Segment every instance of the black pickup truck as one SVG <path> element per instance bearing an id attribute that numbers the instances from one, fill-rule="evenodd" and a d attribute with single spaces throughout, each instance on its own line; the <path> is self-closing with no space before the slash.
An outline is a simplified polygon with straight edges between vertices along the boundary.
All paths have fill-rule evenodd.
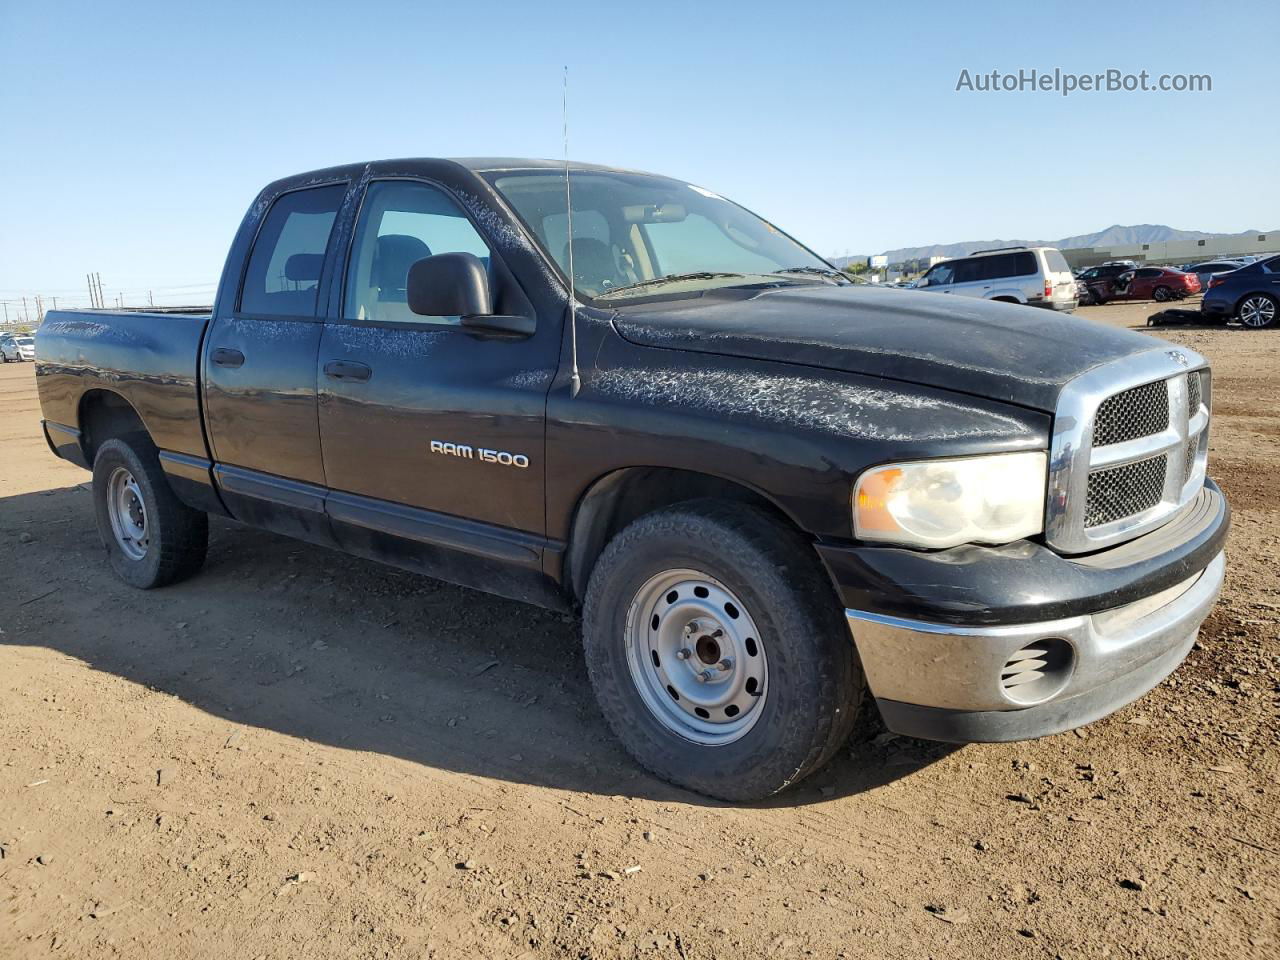
<path id="1" fill-rule="evenodd" d="M 93 470 L 97 519 L 111 565 L 127 583 L 146 589 L 176 582 L 201 567 L 211 513 L 507 597 L 582 614 L 586 665 L 603 713 L 626 750 L 658 776 L 723 799 L 758 799 L 805 778 L 842 745 L 868 690 L 891 731 L 957 742 L 1023 739 L 1064 731 L 1103 716 L 1148 691 L 1183 660 L 1222 584 L 1228 505 L 1206 473 L 1211 377 L 1203 358 L 1160 341 L 1046 311 L 858 285 L 774 226 L 708 190 L 671 179 L 602 167 L 509 159 L 411 160 L 341 166 L 273 182 L 255 199 L 232 244 L 211 316 L 65 310 L 51 313 L 37 335 L 37 375 L 47 440 L 54 454 Z"/>

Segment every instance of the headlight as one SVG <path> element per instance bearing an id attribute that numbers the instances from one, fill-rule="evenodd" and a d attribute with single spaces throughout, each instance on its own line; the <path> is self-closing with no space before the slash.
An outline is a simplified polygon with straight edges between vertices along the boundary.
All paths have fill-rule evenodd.
<path id="1" fill-rule="evenodd" d="M 1043 531 L 1048 456 L 1042 450 L 944 460 L 904 462 L 872 468 L 858 477 L 853 494 L 854 531 L 857 539 L 897 543 L 914 547 L 943 548 L 969 542 L 992 544 L 1008 543 Z"/>

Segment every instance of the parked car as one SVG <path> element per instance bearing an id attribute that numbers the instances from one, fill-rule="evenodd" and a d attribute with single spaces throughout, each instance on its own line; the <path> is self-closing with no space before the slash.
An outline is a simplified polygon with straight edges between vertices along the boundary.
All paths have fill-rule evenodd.
<path id="1" fill-rule="evenodd" d="M 1195 274 L 1200 282 L 1202 291 L 1208 289 L 1212 278 L 1218 275 L 1232 272 L 1246 265 L 1243 261 L 1235 260 L 1217 260 L 1192 265 L 1182 268 L 1185 272 Z"/>
<path id="2" fill-rule="evenodd" d="M 1135 269 L 1134 261 L 1112 261 L 1085 269 L 1077 275 L 1078 286 L 1083 285 L 1078 294 L 1079 302 L 1085 305 L 1098 305 L 1106 302 L 1111 296 L 1115 281 L 1118 277 Z"/>
<path id="3" fill-rule="evenodd" d="M 581 608 L 586 669 L 609 727 L 643 767 L 682 786 L 733 801 L 760 799 L 801 780 L 841 749 L 868 690 L 890 731 L 946 741 L 1019 740 L 1095 721 L 1151 689 L 1186 657 L 1222 583 L 1229 507 L 1207 474 L 1210 371 L 1191 349 L 1046 310 L 846 283 L 821 257 L 758 217 L 700 186 L 611 168 L 513 160 L 396 160 L 331 168 L 270 183 L 253 202 L 232 243 L 211 315 L 57 310 L 38 330 L 37 376 L 45 438 L 56 455 L 92 470 L 95 517 L 110 565 L 127 584 L 150 589 L 191 577 L 205 560 L 209 512 L 564 613 Z"/>
<path id="4" fill-rule="evenodd" d="M 1141 267 L 1136 270 L 1125 272 L 1111 280 L 1105 280 L 1088 284 L 1097 302 L 1105 302 L 1115 300 L 1151 300 L 1166 302 L 1184 298 L 1201 292 L 1201 286 L 1197 276 L 1173 268 L 1157 267 Z"/>
<path id="5" fill-rule="evenodd" d="M 1280 255 L 1269 259 L 1253 263 L 1233 272 L 1214 277 L 1201 303 L 1201 313 L 1207 319 L 1223 322 L 1236 319 L 1247 328 L 1258 330 L 1275 328 L 1280 321 Z"/>
<path id="6" fill-rule="evenodd" d="M 971 255 L 935 264 L 914 285 L 914 289 L 1069 311 L 1077 306 L 1076 283 L 1069 266 L 1059 250 L 1051 247 L 1010 247 L 977 252 Z"/>
<path id="7" fill-rule="evenodd" d="M 35 357 L 35 342 L 33 336 L 7 334 L 9 335 L 0 335 L 0 362 L 7 363 L 13 361 L 33 361 Z"/>

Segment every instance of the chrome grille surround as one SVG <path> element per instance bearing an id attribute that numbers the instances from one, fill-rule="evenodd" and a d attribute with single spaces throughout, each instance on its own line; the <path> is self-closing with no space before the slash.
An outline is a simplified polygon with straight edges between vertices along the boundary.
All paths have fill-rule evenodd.
<path id="1" fill-rule="evenodd" d="M 1185 348 L 1159 348 L 1094 368 L 1065 385 L 1054 417 L 1045 523 L 1046 543 L 1061 553 L 1084 553 L 1136 537 L 1163 524 L 1194 497 L 1204 483 L 1212 382 L 1204 358 Z M 1165 428 L 1140 436 L 1131 436 L 1133 422 L 1154 426 L 1160 417 L 1151 413 L 1157 383 L 1166 391 L 1168 419 Z M 1095 422 L 1101 412 L 1109 419 L 1098 434 L 1105 443 L 1094 446 Z M 1126 398 L 1140 402 L 1137 412 L 1122 409 Z M 1132 493 L 1128 501 L 1117 498 L 1120 489 Z"/>

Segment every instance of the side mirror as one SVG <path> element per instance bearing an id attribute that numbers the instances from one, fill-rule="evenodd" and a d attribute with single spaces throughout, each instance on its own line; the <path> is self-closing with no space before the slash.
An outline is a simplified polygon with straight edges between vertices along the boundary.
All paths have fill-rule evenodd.
<path id="1" fill-rule="evenodd" d="M 487 271 L 479 258 L 470 253 L 456 252 L 433 255 L 419 260 L 409 267 L 406 286 L 408 306 L 417 315 L 441 317 L 459 316 L 461 327 L 477 332 L 529 336 L 535 332 L 536 324 L 532 317 L 493 314 L 492 300 Z"/>
<path id="2" fill-rule="evenodd" d="M 407 299 L 410 310 L 416 314 L 426 316 L 465 316 L 492 313 L 491 298 L 486 270 L 481 261 L 472 254 L 459 252 L 433 255 L 419 260 L 410 266 L 407 277 Z"/>

